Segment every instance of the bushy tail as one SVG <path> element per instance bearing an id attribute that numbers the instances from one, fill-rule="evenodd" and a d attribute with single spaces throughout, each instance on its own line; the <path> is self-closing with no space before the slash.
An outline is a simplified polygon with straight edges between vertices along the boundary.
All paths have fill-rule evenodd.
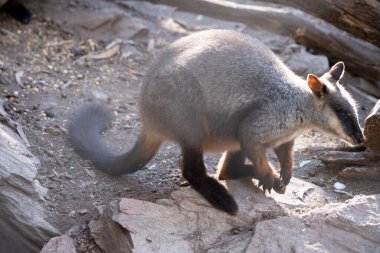
<path id="1" fill-rule="evenodd" d="M 101 131 L 105 130 L 112 120 L 112 113 L 99 105 L 89 104 L 81 107 L 75 114 L 69 125 L 69 131 L 70 141 L 76 152 L 84 158 L 91 161 L 96 168 L 111 175 L 120 175 L 134 172 L 145 166 L 157 151 L 161 143 L 161 141 L 152 136 L 148 136 L 143 132 L 131 150 L 125 153 L 120 154 L 108 149 L 101 139 Z"/>

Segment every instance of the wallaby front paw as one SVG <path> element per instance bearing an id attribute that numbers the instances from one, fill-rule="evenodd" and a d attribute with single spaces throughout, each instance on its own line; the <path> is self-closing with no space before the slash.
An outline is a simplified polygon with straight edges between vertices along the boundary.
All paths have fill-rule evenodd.
<path id="1" fill-rule="evenodd" d="M 274 182 L 273 188 L 276 192 L 280 194 L 284 194 L 286 189 L 286 184 L 284 184 L 282 180 L 280 178 L 276 178 Z"/>
<path id="2" fill-rule="evenodd" d="M 290 180 L 292 177 L 292 170 L 281 170 L 280 174 L 281 176 L 281 181 L 284 186 L 288 185 L 290 181 Z"/>
<path id="3" fill-rule="evenodd" d="M 272 189 L 272 188 L 276 187 L 276 183 L 277 185 L 279 181 L 280 183 L 280 179 L 278 174 L 271 171 L 272 172 L 269 172 L 264 176 L 259 179 L 259 188 L 261 185 L 264 191 L 264 193 L 267 189 L 270 194 Z M 277 191 L 276 189 L 273 190 Z"/>
<path id="4" fill-rule="evenodd" d="M 280 194 L 284 194 L 286 190 L 286 187 L 289 183 L 292 176 L 292 171 L 286 170 L 281 170 L 280 174 L 281 176 L 281 178 L 276 178 L 274 182 L 273 188 L 276 192 Z"/>

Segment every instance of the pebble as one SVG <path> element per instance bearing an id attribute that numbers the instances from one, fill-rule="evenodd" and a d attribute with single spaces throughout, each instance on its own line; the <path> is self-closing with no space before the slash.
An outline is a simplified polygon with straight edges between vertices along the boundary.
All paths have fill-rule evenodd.
<path id="1" fill-rule="evenodd" d="M 51 111 L 45 111 L 45 113 L 46 117 L 50 118 L 54 118 L 55 116 L 55 114 Z"/>
<path id="2" fill-rule="evenodd" d="M 323 179 L 315 179 L 317 180 L 312 180 L 312 184 L 313 183 L 318 186 L 325 187 L 325 180 Z"/>
<path id="3" fill-rule="evenodd" d="M 96 89 L 92 89 L 91 92 L 92 96 L 96 99 L 98 100 L 107 101 L 109 100 L 109 96 L 102 91 Z"/>
<path id="4" fill-rule="evenodd" d="M 78 214 L 83 215 L 88 213 L 88 209 L 82 209 L 78 211 Z"/>
<path id="5" fill-rule="evenodd" d="M 57 136 L 60 135 L 61 132 L 59 128 L 49 127 L 45 129 L 45 132 L 48 133 L 53 136 Z"/>
<path id="6" fill-rule="evenodd" d="M 345 186 L 344 184 L 339 182 L 335 182 L 333 186 L 335 189 L 339 190 L 343 190 L 346 188 L 346 184 Z"/>
<path id="7" fill-rule="evenodd" d="M 189 182 L 186 181 L 182 181 L 179 186 L 181 187 L 185 187 L 190 186 Z"/>
<path id="8" fill-rule="evenodd" d="M 305 161 L 301 161 L 299 164 L 299 167 L 302 167 L 307 164 L 313 161 L 311 160 L 303 160 Z"/>
<path id="9" fill-rule="evenodd" d="M 87 226 L 84 222 L 83 224 L 77 224 L 71 227 L 66 233 L 66 234 L 70 236 L 74 235 L 78 235 L 79 234 L 87 228 Z"/>

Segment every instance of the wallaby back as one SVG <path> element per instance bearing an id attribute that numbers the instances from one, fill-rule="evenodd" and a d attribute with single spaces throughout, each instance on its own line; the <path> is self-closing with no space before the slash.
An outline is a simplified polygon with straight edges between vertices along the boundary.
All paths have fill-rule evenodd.
<path id="1" fill-rule="evenodd" d="M 266 116 L 267 122 L 276 128 L 278 118 L 272 112 L 289 106 L 288 98 L 295 104 L 303 103 L 303 97 L 310 94 L 305 82 L 288 69 L 271 51 L 260 42 L 247 36 L 232 31 L 220 30 L 212 30 L 198 33 L 185 37 L 175 42 L 162 52 L 152 65 L 146 75 L 141 89 L 140 108 L 141 118 L 145 126 L 152 126 L 153 130 L 169 136 L 176 141 L 180 138 L 185 138 L 188 143 L 200 138 L 203 139 L 205 149 L 210 146 L 212 151 L 221 151 L 227 147 L 220 145 L 224 141 L 232 146 L 236 147 L 234 141 L 238 141 L 237 135 L 240 122 L 254 109 Z M 284 120 L 291 121 L 288 116 Z"/>

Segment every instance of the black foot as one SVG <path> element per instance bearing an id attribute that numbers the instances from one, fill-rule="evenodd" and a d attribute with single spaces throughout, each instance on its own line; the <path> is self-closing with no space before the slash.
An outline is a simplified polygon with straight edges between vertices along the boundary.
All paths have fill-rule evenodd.
<path id="1" fill-rule="evenodd" d="M 191 186 L 197 191 L 211 204 L 216 208 L 226 212 L 232 215 L 236 214 L 238 210 L 238 206 L 233 197 L 228 192 L 223 185 L 221 185 L 218 181 L 213 178 L 209 177 L 204 177 L 206 178 L 201 179 Z"/>

